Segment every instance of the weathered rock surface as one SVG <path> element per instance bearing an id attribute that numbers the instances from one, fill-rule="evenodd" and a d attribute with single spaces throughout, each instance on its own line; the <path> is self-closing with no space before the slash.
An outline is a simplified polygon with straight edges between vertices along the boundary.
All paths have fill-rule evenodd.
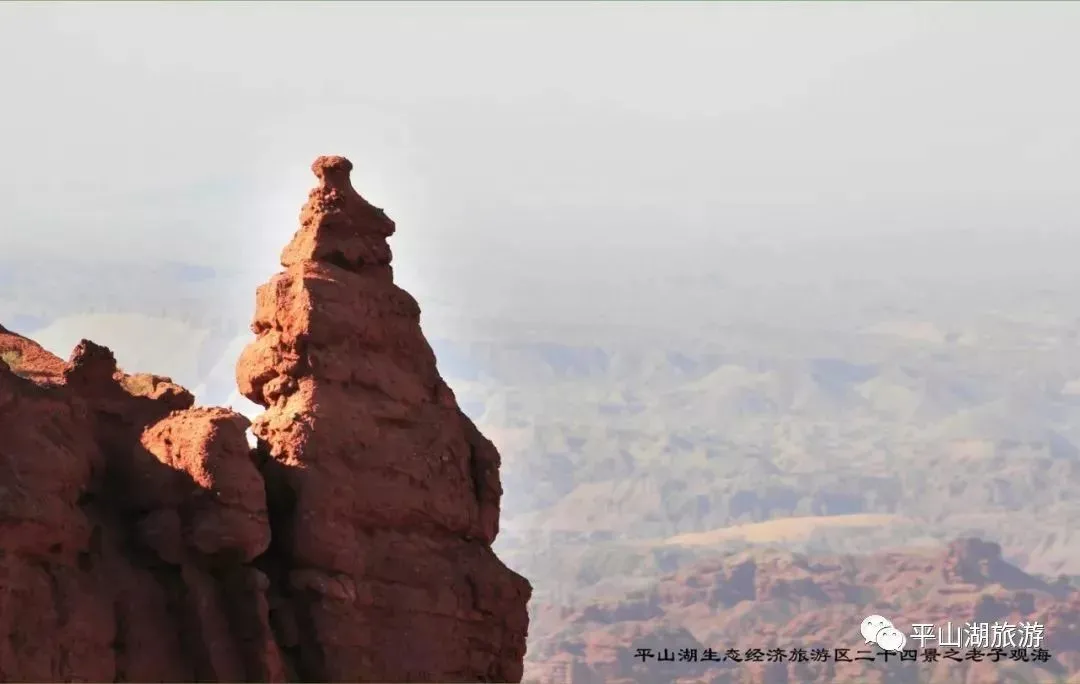
<path id="1" fill-rule="evenodd" d="M 436 372 L 434 356 L 420 330 L 418 304 L 393 284 L 387 239 L 395 225 L 352 190 L 344 158 L 319 158 L 313 167 L 320 180 L 303 211 L 301 228 L 282 256 L 284 270 L 258 291 L 254 341 L 237 364 L 242 393 L 269 409 L 253 425 L 260 446 L 249 449 L 244 417 L 221 408 L 194 408 L 192 395 L 163 376 L 123 374 L 109 349 L 83 340 L 67 362 L 0 326 L 0 681 L 520 681 L 525 647 L 530 584 L 504 566 L 491 550 L 500 514 L 499 454 L 457 407 L 453 394 Z"/>
<path id="2" fill-rule="evenodd" d="M 176 681 L 249 680 L 275 677 L 271 667 L 258 668 L 248 632 L 269 633 L 255 568 L 243 564 L 256 549 L 266 549 L 270 534 L 261 479 L 250 458 L 244 434 L 246 419 L 223 409 L 193 409 L 191 394 L 162 377 L 120 373 L 111 351 L 84 340 L 66 363 L 26 339 L 2 329 L 0 343 L 0 499 L 0 679 L 7 681 Z"/>
<path id="3" fill-rule="evenodd" d="M 272 609 L 297 637 L 284 645 L 300 678 L 319 681 L 364 678 L 370 681 L 518 681 L 522 675 L 530 584 L 501 564 L 489 547 L 497 534 L 500 495 L 499 454 L 458 408 L 452 392 L 437 374 L 434 354 L 421 333 L 417 301 L 393 284 L 387 238 L 395 231 L 393 222 L 358 195 L 349 182 L 350 163 L 341 157 L 325 157 L 312 166 L 320 181 L 303 210 L 300 229 L 281 255 L 284 270 L 259 289 L 254 327 L 257 338 L 241 357 L 236 373 L 242 394 L 269 409 L 252 425 L 265 460 L 275 530 L 267 567 L 273 579 Z"/>

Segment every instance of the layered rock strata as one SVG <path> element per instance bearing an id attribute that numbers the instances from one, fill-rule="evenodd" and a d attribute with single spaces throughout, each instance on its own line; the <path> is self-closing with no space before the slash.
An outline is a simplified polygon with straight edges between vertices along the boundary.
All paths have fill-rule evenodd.
<path id="1" fill-rule="evenodd" d="M 284 269 L 258 290 L 254 331 L 258 338 L 243 352 L 236 371 L 241 393 L 268 410 L 253 424 L 270 494 L 275 535 L 267 567 L 276 580 L 272 604 L 283 622 L 279 632 L 301 679 L 339 681 L 364 676 L 380 681 L 516 681 L 521 678 L 531 589 L 526 581 L 505 567 L 490 549 L 498 530 L 500 496 L 499 453 L 459 409 L 453 394 L 437 372 L 435 356 L 420 330 L 418 302 L 393 283 L 389 238 L 395 223 L 355 192 L 349 178 L 352 163 L 341 157 L 322 157 L 312 167 L 319 180 L 302 212 L 300 229 L 281 255 Z"/>

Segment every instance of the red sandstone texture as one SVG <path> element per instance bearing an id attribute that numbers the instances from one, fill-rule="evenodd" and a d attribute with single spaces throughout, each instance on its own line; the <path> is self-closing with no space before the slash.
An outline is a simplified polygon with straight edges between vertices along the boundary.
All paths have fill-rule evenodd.
<path id="1" fill-rule="evenodd" d="M 943 684 L 1080 682 L 1080 591 L 1064 582 L 1048 582 L 1029 575 L 1004 560 L 997 544 L 976 539 L 961 539 L 942 550 L 912 550 L 856 556 L 810 558 L 780 551 L 746 551 L 728 558 L 703 561 L 667 577 L 648 590 L 571 610 L 540 606 L 533 625 L 534 640 L 524 681 L 548 684 L 650 683 L 661 681 L 710 684 L 882 683 Z M 714 650 L 722 654 L 729 648 L 839 649 L 869 649 L 858 632 L 862 618 L 872 614 L 885 615 L 908 636 L 914 623 L 944 624 L 1042 622 L 1045 637 L 1041 645 L 1053 654 L 1048 663 L 1002 661 L 919 663 L 889 661 L 841 663 L 829 662 L 640 662 L 634 658 L 635 648 Z M 905 648 L 918 648 L 913 640 Z"/>
<path id="2" fill-rule="evenodd" d="M 253 341 L 238 363 L 237 379 L 244 394 L 268 409 L 252 426 L 260 442 L 253 451 L 245 441 L 246 418 L 222 408 L 194 408 L 192 395 L 162 376 L 123 374 L 108 349 L 83 340 L 65 363 L 30 340 L 0 329 L 0 681 L 521 681 L 531 585 L 504 566 L 490 549 L 499 528 L 499 454 L 459 409 L 420 330 L 418 304 L 393 284 L 388 240 L 395 224 L 359 196 L 349 183 L 350 162 L 340 157 L 323 157 L 312 166 L 319 180 L 302 212 L 300 229 L 282 255 L 284 270 L 259 289 Z"/>

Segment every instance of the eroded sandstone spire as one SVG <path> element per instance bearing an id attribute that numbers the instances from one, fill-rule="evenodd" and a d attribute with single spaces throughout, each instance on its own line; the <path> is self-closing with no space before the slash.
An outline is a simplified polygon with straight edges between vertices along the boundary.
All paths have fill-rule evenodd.
<path id="1" fill-rule="evenodd" d="M 307 681 L 520 681 L 525 647 L 530 583 L 504 566 L 490 549 L 498 530 L 500 491 L 498 452 L 460 410 L 452 392 L 437 373 L 435 357 L 420 328 L 418 302 L 393 283 L 388 242 L 395 223 L 355 192 L 348 177 L 352 164 L 343 157 L 319 157 L 311 167 L 319 180 L 302 211 L 300 228 L 281 254 L 284 269 L 258 290 L 253 330 L 257 337 L 238 360 L 237 379 L 242 393 L 268 410 L 252 424 L 263 455 L 273 538 L 264 566 L 271 579 L 271 617 L 294 676 Z"/>
<path id="2" fill-rule="evenodd" d="M 191 393 L 162 376 L 124 373 L 110 349 L 83 339 L 66 361 L 0 326 L 0 672 L 0 681 L 520 681 L 531 586 L 500 563 L 490 548 L 499 527 L 499 454 L 458 409 L 453 394 L 436 373 L 434 355 L 421 334 L 417 302 L 393 285 L 388 244 L 394 223 L 351 189 L 347 159 L 324 156 L 312 167 L 320 180 L 303 211 L 300 229 L 281 257 L 285 270 L 258 291 L 254 340 L 237 365 L 242 392 L 268 409 L 253 425 L 261 446 L 250 451 L 243 433 L 249 421 L 227 409 L 194 407 Z"/>

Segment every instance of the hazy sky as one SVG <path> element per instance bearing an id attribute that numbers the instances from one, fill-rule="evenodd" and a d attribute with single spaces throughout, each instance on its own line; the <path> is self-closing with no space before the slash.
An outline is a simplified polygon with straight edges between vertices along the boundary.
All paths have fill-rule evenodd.
<path id="1" fill-rule="evenodd" d="M 468 268 L 470 260 L 504 252 L 518 259 L 601 258 L 615 251 L 699 244 L 709 235 L 769 232 L 785 236 L 938 229 L 944 225 L 986 230 L 1077 227 L 1080 168 L 1079 3 L 978 3 L 534 4 L 218 3 L 0 3 L 0 215 L 6 252 L 32 254 L 58 250 L 85 258 L 162 256 L 196 262 L 270 261 L 291 232 L 311 179 L 307 166 L 318 153 L 341 153 L 354 159 L 356 187 L 399 222 L 395 250 L 412 255 L 404 268 Z"/>

